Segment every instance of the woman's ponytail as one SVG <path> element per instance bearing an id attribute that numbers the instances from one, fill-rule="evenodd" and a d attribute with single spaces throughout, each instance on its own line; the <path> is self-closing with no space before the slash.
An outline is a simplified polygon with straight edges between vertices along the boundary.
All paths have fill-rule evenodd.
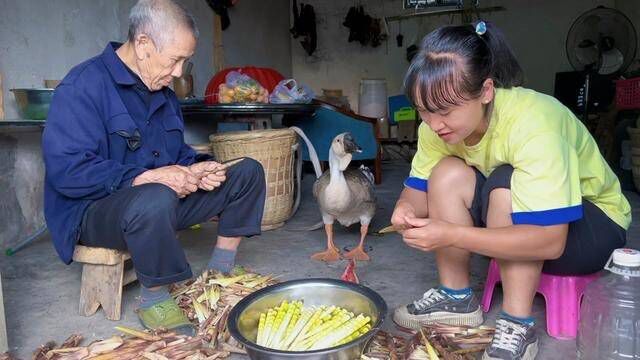
<path id="1" fill-rule="evenodd" d="M 491 68 L 489 71 L 490 76 L 496 84 L 496 87 L 505 88 L 509 88 L 522 85 L 524 80 L 523 72 L 517 60 L 513 54 L 502 32 L 491 23 L 480 21 L 474 25 L 474 30 L 479 37 L 483 40 L 488 48 L 491 55 Z M 481 32 L 484 27 L 484 33 Z"/>

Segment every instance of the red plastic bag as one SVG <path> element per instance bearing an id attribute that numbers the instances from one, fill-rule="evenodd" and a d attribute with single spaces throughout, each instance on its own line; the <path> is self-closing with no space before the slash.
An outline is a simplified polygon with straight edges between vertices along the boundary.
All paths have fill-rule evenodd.
<path id="1" fill-rule="evenodd" d="M 251 66 L 246 67 L 233 67 L 225 69 L 217 73 L 208 83 L 205 94 L 205 103 L 210 104 L 218 103 L 218 95 L 220 84 L 226 83 L 226 75 L 233 70 L 249 76 L 257 81 L 270 93 L 272 93 L 277 84 L 285 78 L 277 71 L 270 68 L 263 68 Z"/>

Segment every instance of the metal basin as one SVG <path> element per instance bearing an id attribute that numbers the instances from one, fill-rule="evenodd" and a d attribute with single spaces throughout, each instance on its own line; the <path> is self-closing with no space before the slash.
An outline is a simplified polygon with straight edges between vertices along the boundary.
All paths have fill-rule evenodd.
<path id="1" fill-rule="evenodd" d="M 39 88 L 41 89 L 10 89 L 13 93 L 17 104 L 21 119 L 38 120 L 46 120 L 49 109 L 49 107 L 53 97 L 54 89 Z"/>
<path id="2" fill-rule="evenodd" d="M 228 321 L 228 327 L 231 334 L 235 339 L 244 345 L 250 358 L 254 360 L 286 360 L 297 359 L 320 360 L 349 360 L 360 359 L 361 354 L 369 340 L 381 327 L 387 312 L 387 305 L 380 295 L 367 287 L 334 279 L 300 279 L 281 283 L 256 291 L 239 302 L 231 311 Z M 372 329 L 365 335 L 348 343 L 333 348 L 311 351 L 293 352 L 270 349 L 255 344 L 260 313 L 265 312 L 270 308 L 277 306 L 284 300 L 303 300 L 305 305 L 334 305 L 342 307 L 357 314 L 362 313 L 371 317 Z"/>

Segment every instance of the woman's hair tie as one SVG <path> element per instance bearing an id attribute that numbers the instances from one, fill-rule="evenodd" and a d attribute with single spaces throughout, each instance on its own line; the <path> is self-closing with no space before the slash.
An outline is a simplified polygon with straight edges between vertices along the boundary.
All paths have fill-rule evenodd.
<path id="1" fill-rule="evenodd" d="M 485 22 L 484 21 L 480 21 L 476 23 L 475 27 L 475 31 L 477 35 L 481 36 L 485 34 L 487 30 L 487 26 Z"/>

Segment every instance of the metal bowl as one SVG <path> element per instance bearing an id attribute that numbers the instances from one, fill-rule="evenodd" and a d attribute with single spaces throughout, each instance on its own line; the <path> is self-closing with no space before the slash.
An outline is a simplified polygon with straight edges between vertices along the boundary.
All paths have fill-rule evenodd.
<path id="1" fill-rule="evenodd" d="M 22 119 L 37 120 L 46 120 L 50 104 L 52 100 L 54 89 L 41 88 L 39 89 L 10 89 L 13 93 L 17 104 L 20 115 Z"/>
<path id="2" fill-rule="evenodd" d="M 264 288 L 253 293 L 240 301 L 231 311 L 228 321 L 228 327 L 231 335 L 245 347 L 249 356 L 253 360 L 286 360 L 297 359 L 320 360 L 347 360 L 360 359 L 361 354 L 368 342 L 381 327 L 387 312 L 387 305 L 381 296 L 371 289 L 364 286 L 333 279 L 302 279 L 285 282 Z M 355 313 L 364 313 L 372 318 L 372 329 L 366 334 L 348 343 L 331 348 L 312 351 L 295 352 L 270 349 L 255 344 L 259 319 L 260 314 L 273 307 L 278 306 L 284 299 L 289 300 L 303 299 L 305 305 L 336 305 Z"/>

